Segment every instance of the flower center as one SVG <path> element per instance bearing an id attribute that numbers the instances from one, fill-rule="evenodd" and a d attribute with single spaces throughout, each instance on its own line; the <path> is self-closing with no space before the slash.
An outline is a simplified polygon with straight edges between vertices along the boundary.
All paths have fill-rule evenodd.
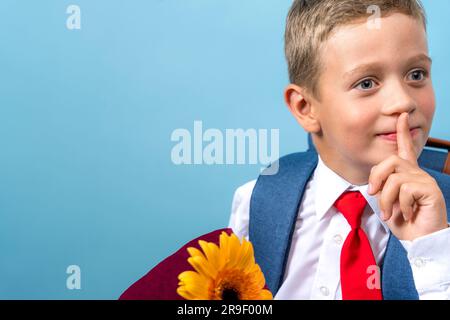
<path id="1" fill-rule="evenodd" d="M 239 299 L 239 294 L 235 288 L 224 288 L 224 290 L 222 292 L 222 300 L 227 301 L 238 301 Z"/>

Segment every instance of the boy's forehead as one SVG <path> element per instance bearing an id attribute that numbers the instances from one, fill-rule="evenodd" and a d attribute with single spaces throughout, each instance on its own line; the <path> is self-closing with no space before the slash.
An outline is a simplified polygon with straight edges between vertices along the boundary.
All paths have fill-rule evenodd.
<path id="1" fill-rule="evenodd" d="M 393 41 L 410 43 L 419 41 L 425 39 L 426 43 L 426 32 L 420 21 L 412 17 L 399 13 L 395 13 L 381 18 L 378 25 L 373 25 L 365 19 L 359 19 L 347 24 L 338 26 L 331 32 L 329 37 L 325 43 L 341 47 L 344 44 L 346 48 L 350 46 L 357 47 L 367 47 L 367 44 L 372 44 L 375 46 L 379 46 L 383 44 L 389 44 Z M 384 40 L 379 43 L 374 40 Z"/>
<path id="2" fill-rule="evenodd" d="M 360 65 L 365 65 L 377 63 L 379 64 L 396 62 L 400 61 L 403 63 L 412 62 L 409 60 L 426 60 L 432 62 L 428 55 L 428 48 L 426 32 L 420 21 L 404 14 L 397 13 L 381 18 L 379 28 L 370 28 L 364 20 L 341 26 L 334 31 L 323 45 L 322 52 L 325 64 L 329 65 L 330 63 L 341 68 L 345 68 L 347 73 L 351 71 Z"/>

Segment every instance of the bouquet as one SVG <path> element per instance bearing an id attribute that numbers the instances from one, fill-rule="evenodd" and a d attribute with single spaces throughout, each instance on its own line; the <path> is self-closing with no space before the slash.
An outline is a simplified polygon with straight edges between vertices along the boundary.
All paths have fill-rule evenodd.
<path id="1" fill-rule="evenodd" d="M 124 292 L 119 299 L 182 300 L 264 300 L 273 299 L 272 294 L 265 285 L 265 279 L 262 271 L 255 261 L 253 247 L 251 243 L 244 238 L 241 242 L 231 229 L 221 229 L 209 233 L 191 241 L 175 253 L 164 260 Z"/>

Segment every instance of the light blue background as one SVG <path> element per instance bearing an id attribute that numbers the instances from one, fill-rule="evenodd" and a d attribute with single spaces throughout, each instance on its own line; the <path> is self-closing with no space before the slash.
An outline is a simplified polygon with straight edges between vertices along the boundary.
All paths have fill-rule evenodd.
<path id="1" fill-rule="evenodd" d="M 202 120 L 204 128 L 280 129 L 280 153 L 285 154 L 306 149 L 306 135 L 290 115 L 283 101 L 283 90 L 288 81 L 283 52 L 284 22 L 291 0 L 243 1 L 217 0 L 120 0 L 32 1 L 2 0 L 0 4 L 0 267 L 0 299 L 114 299 L 158 262 L 192 238 L 227 225 L 234 188 L 258 176 L 259 165 L 174 166 L 171 161 L 171 132 L 179 127 L 192 131 L 194 120 Z M 433 73 L 438 107 L 431 135 L 450 140 L 450 94 L 448 89 L 450 21 L 450 1 L 424 1 L 429 17 L 429 42 L 434 65 Z M 81 6 L 82 30 L 66 29 L 66 9 L 71 3 Z M 73 264 L 81 266 L 81 290 L 68 290 L 66 268 Z"/>

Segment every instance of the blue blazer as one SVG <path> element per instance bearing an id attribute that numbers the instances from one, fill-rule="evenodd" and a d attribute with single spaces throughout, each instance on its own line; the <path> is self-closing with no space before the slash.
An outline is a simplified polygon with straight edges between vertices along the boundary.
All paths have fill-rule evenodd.
<path id="1" fill-rule="evenodd" d="M 291 241 L 300 204 L 306 185 L 315 169 L 318 163 L 318 156 L 309 136 L 309 150 L 305 152 L 292 154 L 281 158 L 278 162 L 278 172 L 274 175 L 260 175 L 251 195 L 250 208 L 249 238 L 254 247 L 256 261 L 260 266 L 265 276 L 267 285 L 274 296 L 281 286 L 290 249 Z M 383 298 L 387 300 L 409 300 L 420 299 L 415 286 L 412 272 L 406 251 L 396 237 L 390 233 L 384 258 L 381 266 L 381 281 Z M 442 191 L 446 201 L 447 212 L 450 216 L 450 176 L 441 173 L 446 157 L 446 153 L 424 149 L 418 161 L 421 168 L 431 175 L 437 182 Z"/>

